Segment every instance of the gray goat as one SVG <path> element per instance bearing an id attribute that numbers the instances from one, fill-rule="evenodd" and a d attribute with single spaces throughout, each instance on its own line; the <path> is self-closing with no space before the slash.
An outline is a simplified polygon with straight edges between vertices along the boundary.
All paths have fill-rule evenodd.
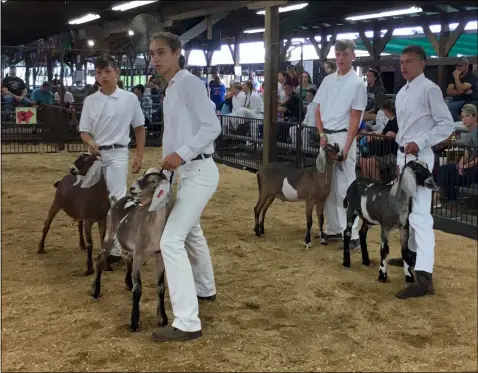
<path id="1" fill-rule="evenodd" d="M 158 297 L 157 318 L 157 326 L 165 326 L 168 322 L 164 304 L 165 288 L 165 270 L 162 255 L 160 249 L 160 242 L 167 218 L 172 208 L 172 198 L 170 198 L 170 182 L 163 173 L 154 168 L 150 168 L 130 188 L 131 196 L 126 196 L 118 200 L 112 199 L 112 206 L 107 218 L 107 231 L 102 252 L 97 262 L 96 278 L 92 286 L 92 296 L 97 299 L 100 295 L 101 281 L 101 276 L 106 264 L 106 260 L 114 244 L 114 236 L 116 235 L 120 244 L 123 248 L 122 253 L 125 258 L 127 269 L 125 280 L 126 286 L 133 294 L 133 301 L 130 327 L 133 332 L 139 328 L 139 304 L 142 293 L 141 274 L 142 267 L 150 256 L 154 256 L 156 260 L 157 292 Z"/>
<path id="2" fill-rule="evenodd" d="M 415 265 L 416 253 L 408 249 L 409 229 L 409 216 L 412 208 L 411 201 L 419 185 L 435 191 L 438 189 L 426 164 L 420 160 L 411 160 L 404 166 L 400 175 L 395 181 L 389 184 L 378 182 L 369 183 L 363 180 L 356 180 L 349 186 L 343 207 L 347 208 L 347 225 L 344 236 L 343 266 L 350 267 L 350 253 L 349 248 L 352 227 L 357 215 L 362 219 L 362 226 L 360 230 L 360 244 L 362 252 L 362 263 L 367 266 L 370 264 L 366 241 L 369 225 L 381 225 L 381 238 L 380 253 L 381 259 L 378 279 L 383 282 L 387 282 L 387 257 L 389 253 L 388 238 L 391 231 L 398 228 L 400 231 L 401 251 L 404 262 L 404 271 L 406 278 L 406 282 L 414 282 L 414 277 L 409 268 Z"/>
<path id="3" fill-rule="evenodd" d="M 105 237 L 106 223 L 106 219 L 110 206 L 106 184 L 106 180 L 102 174 L 101 167 L 101 162 L 97 156 L 85 153 L 76 159 L 70 170 L 70 174 L 65 176 L 53 185 L 57 188 L 52 204 L 49 209 L 47 217 L 44 223 L 42 237 L 38 246 L 37 254 L 45 254 L 44 246 L 46 237 L 48 233 L 52 222 L 57 213 L 62 210 L 69 216 L 78 222 L 78 229 L 80 237 L 80 248 L 85 250 L 85 243 L 83 235 L 83 225 L 86 239 L 87 259 L 85 275 L 90 275 L 94 272 L 92 254 L 93 250 L 92 233 L 92 226 L 96 221 L 98 225 L 101 243 Z M 111 270 L 109 264 L 107 270 Z"/>
<path id="4" fill-rule="evenodd" d="M 264 221 L 267 210 L 276 197 L 282 201 L 295 202 L 306 201 L 306 213 L 307 229 L 305 239 L 305 246 L 308 250 L 311 245 L 312 212 L 315 205 L 317 216 L 319 220 L 320 230 L 323 226 L 323 210 L 325 201 L 330 193 L 333 167 L 335 162 L 340 162 L 341 156 L 339 148 L 337 144 L 332 145 L 328 144 L 325 148 L 321 149 L 316 163 L 316 167 L 311 167 L 300 169 L 287 165 L 279 163 L 271 163 L 257 172 L 257 177 L 259 193 L 259 199 L 254 209 L 255 219 L 255 226 L 254 230 L 257 236 L 265 233 L 264 226 Z M 322 231 L 320 236 L 323 237 Z"/>

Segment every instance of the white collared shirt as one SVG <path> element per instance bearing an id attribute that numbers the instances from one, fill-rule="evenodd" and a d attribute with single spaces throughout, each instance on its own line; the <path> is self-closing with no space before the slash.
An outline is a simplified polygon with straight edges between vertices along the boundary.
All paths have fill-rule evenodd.
<path id="1" fill-rule="evenodd" d="M 454 129 L 454 121 L 439 87 L 431 81 L 422 74 L 406 84 L 399 92 L 396 97 L 396 107 L 397 121 L 399 130 L 396 137 L 396 141 L 400 146 L 404 146 L 408 143 L 415 142 L 421 150 L 431 147 L 447 139 Z"/>
<path id="2" fill-rule="evenodd" d="M 256 91 L 252 91 L 252 92 L 246 95 L 245 107 L 258 114 L 263 114 L 264 112 L 264 108 L 263 101 L 261 97 Z"/>
<path id="3" fill-rule="evenodd" d="M 320 112 L 322 121 L 324 125 L 324 129 L 331 130 L 336 130 L 349 129 L 351 109 L 362 111 L 361 121 L 363 117 L 363 113 L 367 104 L 367 89 L 365 84 L 352 68 L 344 75 L 339 75 L 337 71 L 326 76 L 323 80 L 313 101 L 320 105 Z"/>
<path id="4" fill-rule="evenodd" d="M 246 96 L 244 92 L 242 91 L 240 91 L 237 95 L 233 95 L 232 100 L 232 106 L 233 106 L 231 115 L 237 115 L 237 113 L 241 107 L 242 108 L 245 107 L 246 100 Z"/>
<path id="5" fill-rule="evenodd" d="M 67 91 L 64 95 L 64 103 L 74 103 L 74 98 L 72 94 L 72 93 Z M 60 97 L 58 92 L 55 92 L 54 97 L 55 102 L 60 103 Z"/>
<path id="6" fill-rule="evenodd" d="M 163 102 L 164 117 L 163 148 L 163 157 L 175 152 L 186 162 L 188 162 L 200 154 L 210 154 L 214 153 L 214 142 L 221 132 L 221 125 L 209 98 L 207 90 L 205 90 L 203 81 L 186 70 L 180 70 L 176 74 L 170 81 L 166 90 L 166 95 Z"/>
<path id="7" fill-rule="evenodd" d="M 103 146 L 118 144 L 126 146 L 130 143 L 130 125 L 135 128 L 144 125 L 144 116 L 140 104 L 136 95 L 130 92 L 118 88 L 110 95 L 105 95 L 99 90 L 85 99 L 81 115 L 79 127 L 79 131 L 90 133 L 97 144 Z"/>
<path id="8" fill-rule="evenodd" d="M 315 111 L 317 107 L 317 103 L 316 103 L 312 101 L 308 104 L 305 117 L 304 118 L 303 124 L 308 127 L 316 127 L 315 120 Z"/>
<path id="9" fill-rule="evenodd" d="M 284 102 L 287 98 L 285 91 L 282 84 L 279 81 L 278 84 L 278 92 L 279 100 L 281 103 Z"/>

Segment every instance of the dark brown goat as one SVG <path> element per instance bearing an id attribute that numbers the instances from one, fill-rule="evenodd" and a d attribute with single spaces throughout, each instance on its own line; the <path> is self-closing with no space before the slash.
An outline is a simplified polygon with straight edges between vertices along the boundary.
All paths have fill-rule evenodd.
<path id="1" fill-rule="evenodd" d="M 45 253 L 44 246 L 46 237 L 50 228 L 52 222 L 57 213 L 62 210 L 69 216 L 78 222 L 78 229 L 80 236 L 80 248 L 85 249 L 85 242 L 82 231 L 84 226 L 84 232 L 86 239 L 87 259 L 85 275 L 87 276 L 94 273 L 92 254 L 93 250 L 92 233 L 92 226 L 97 221 L 100 237 L 100 241 L 103 242 L 106 230 L 106 219 L 110 206 L 107 189 L 106 181 L 101 171 L 101 162 L 97 156 L 84 153 L 75 161 L 70 170 L 71 174 L 64 176 L 62 180 L 55 183 L 54 185 L 57 189 L 51 206 L 44 224 L 42 237 L 38 247 L 37 253 L 41 254 Z"/>

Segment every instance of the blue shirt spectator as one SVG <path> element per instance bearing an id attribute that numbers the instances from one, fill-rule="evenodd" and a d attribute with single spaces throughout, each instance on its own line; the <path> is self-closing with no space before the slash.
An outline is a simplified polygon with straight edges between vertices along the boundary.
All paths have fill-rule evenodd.
<path id="1" fill-rule="evenodd" d="M 46 104 L 51 105 L 54 103 L 54 95 L 52 92 L 52 87 L 50 83 L 48 82 L 44 82 L 41 88 L 38 88 L 34 89 L 31 95 L 31 99 L 33 103 L 38 105 L 42 104 Z"/>
<path id="2" fill-rule="evenodd" d="M 217 76 L 209 83 L 210 99 L 215 103 L 216 107 L 216 110 L 220 110 L 221 106 L 225 99 L 226 88 L 224 84 L 220 80 L 219 76 Z"/>

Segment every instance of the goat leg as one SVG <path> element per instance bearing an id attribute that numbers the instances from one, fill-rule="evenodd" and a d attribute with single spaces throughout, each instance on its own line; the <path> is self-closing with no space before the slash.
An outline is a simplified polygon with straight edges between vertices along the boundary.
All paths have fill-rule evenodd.
<path id="1" fill-rule="evenodd" d="M 133 287 L 132 274 L 133 258 L 131 254 L 128 254 L 128 255 L 125 261 L 126 261 L 126 267 L 127 269 L 125 277 L 125 283 L 127 290 L 132 291 Z"/>
<path id="2" fill-rule="evenodd" d="M 319 215 L 319 204 L 316 204 L 317 213 L 317 217 L 319 222 L 319 230 L 316 235 L 315 237 L 320 239 L 320 244 L 325 245 L 329 244 L 328 243 L 324 233 L 324 220 L 325 222 L 323 211 L 323 203 L 322 206 L 322 210 Z"/>
<path id="3" fill-rule="evenodd" d="M 407 220 L 406 226 L 400 228 L 400 232 L 401 250 L 405 275 L 407 283 L 414 283 L 414 277 L 410 269 L 410 268 L 414 266 L 416 261 L 416 252 L 412 252 L 408 247 L 409 233 L 409 225 Z"/>
<path id="4" fill-rule="evenodd" d="M 79 220 L 78 223 L 78 227 L 77 225 L 79 236 L 79 242 L 80 250 L 86 250 L 85 242 L 84 237 L 83 231 L 84 229 L 84 225 L 82 220 Z"/>
<path id="5" fill-rule="evenodd" d="M 259 233 L 261 234 L 265 234 L 264 223 L 266 213 L 268 209 L 273 202 L 275 198 L 274 196 L 269 196 L 264 205 L 260 214 L 259 221 Z"/>
<path id="6" fill-rule="evenodd" d="M 347 211 L 347 225 L 345 230 L 343 233 L 343 266 L 348 268 L 351 266 L 350 255 L 350 244 L 352 233 L 352 228 L 357 215 L 357 214 L 349 204 Z"/>
<path id="7" fill-rule="evenodd" d="M 131 331 L 135 332 L 139 329 L 140 311 L 139 305 L 142 293 L 141 276 L 141 269 L 143 265 L 144 261 L 143 255 L 135 252 L 133 259 L 133 268 L 132 275 L 133 287 L 132 296 L 133 300 L 131 316 L 131 323 L 130 327 Z"/>
<path id="8" fill-rule="evenodd" d="M 366 266 L 370 266 L 370 262 L 367 244 L 367 235 L 369 227 L 368 223 L 364 220 L 362 218 L 362 225 L 359 231 L 359 236 L 360 244 L 362 255 L 362 264 Z"/>
<path id="9" fill-rule="evenodd" d="M 52 222 L 57 213 L 60 211 L 60 207 L 55 198 L 52 204 L 49 209 L 48 213 L 47 218 L 44 223 L 42 235 L 42 237 L 38 246 L 37 253 L 40 254 L 44 254 L 45 252 L 44 248 L 45 240 L 50 228 Z"/>
<path id="10" fill-rule="evenodd" d="M 382 227 L 381 230 L 381 240 L 380 253 L 381 259 L 378 280 L 382 282 L 386 282 L 388 277 L 387 270 L 387 259 L 389 252 L 388 240 L 389 232 Z"/>
<path id="11" fill-rule="evenodd" d="M 305 238 L 305 249 L 308 250 L 311 246 L 311 230 L 313 222 L 312 215 L 313 208 L 315 204 L 315 201 L 311 200 L 307 200 L 306 203 L 306 222 L 307 226 Z"/>
<path id="12" fill-rule="evenodd" d="M 165 269 L 163 260 L 161 252 L 155 253 L 156 259 L 156 265 L 157 287 L 158 303 L 156 312 L 157 324 L 160 328 L 168 325 L 168 320 L 165 309 Z"/>
<path id="13" fill-rule="evenodd" d="M 89 220 L 85 220 L 84 223 L 84 232 L 86 240 L 87 256 L 86 267 L 85 276 L 88 276 L 94 273 L 92 253 L 93 253 L 92 231 L 92 229 L 93 221 Z"/>

